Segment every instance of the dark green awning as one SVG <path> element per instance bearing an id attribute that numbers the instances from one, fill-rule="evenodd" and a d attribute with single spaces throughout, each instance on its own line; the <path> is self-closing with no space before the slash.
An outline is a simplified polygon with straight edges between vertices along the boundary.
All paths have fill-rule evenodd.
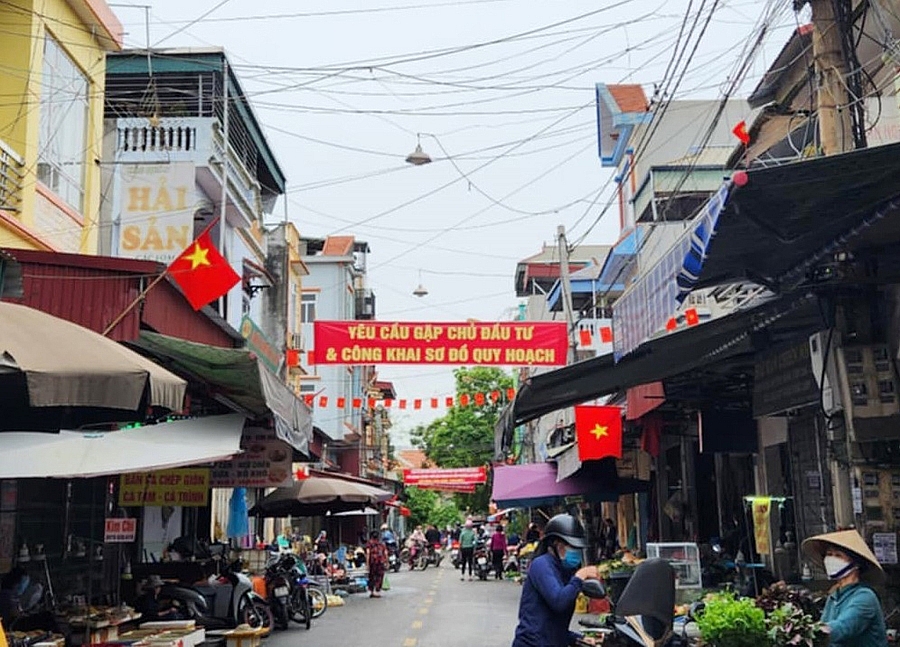
<path id="1" fill-rule="evenodd" d="M 309 455 L 309 444 L 312 439 L 312 416 L 308 406 L 274 375 L 248 350 L 216 347 L 144 331 L 140 335 L 136 345 L 164 361 L 165 365 L 177 372 L 185 374 L 208 384 L 227 401 L 250 416 L 261 418 L 271 414 L 274 418 L 276 435 L 304 455 Z"/>

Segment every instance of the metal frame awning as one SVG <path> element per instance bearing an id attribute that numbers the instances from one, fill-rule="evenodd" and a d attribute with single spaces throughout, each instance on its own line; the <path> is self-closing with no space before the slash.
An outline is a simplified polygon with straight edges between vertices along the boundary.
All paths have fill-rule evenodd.
<path id="1" fill-rule="evenodd" d="M 273 416 L 277 436 L 308 457 L 312 433 L 312 415 L 308 406 L 274 375 L 248 350 L 223 348 L 200 344 L 150 332 L 142 331 L 135 345 L 160 359 L 166 366 L 212 386 L 218 395 L 253 417 Z"/>
<path id="2" fill-rule="evenodd" d="M 771 167 L 747 170 L 748 184 L 733 192 L 720 216 L 694 287 L 698 288 L 750 279 L 777 292 L 791 289 L 806 279 L 807 270 L 833 252 L 857 249 L 871 244 L 882 245 L 900 240 L 900 209 L 900 147 L 899 143 Z"/>
<path id="3" fill-rule="evenodd" d="M 558 410 L 646 383 L 671 378 L 742 355 L 752 354 L 763 347 L 769 347 L 822 328 L 822 322 L 817 297 L 808 293 L 794 293 L 718 319 L 657 338 L 645 343 L 616 363 L 612 353 L 534 376 L 520 387 L 513 402 L 504 409 L 496 427 L 498 446 L 502 448 L 516 426 Z"/>

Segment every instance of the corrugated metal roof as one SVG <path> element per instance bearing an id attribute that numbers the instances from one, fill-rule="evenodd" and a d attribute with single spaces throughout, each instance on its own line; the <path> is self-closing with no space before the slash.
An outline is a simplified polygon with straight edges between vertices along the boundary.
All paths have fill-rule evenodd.
<path id="1" fill-rule="evenodd" d="M 165 268 L 163 264 L 147 261 L 17 249 L 11 250 L 22 267 L 24 295 L 17 299 L 10 299 L 102 333 L 134 300 L 145 286 Z M 169 281 L 162 281 L 147 293 L 143 303 L 129 311 L 107 336 L 118 341 L 135 341 L 142 327 L 183 339 L 223 347 L 233 347 L 241 338 L 238 332 L 210 311 L 196 312 Z"/>

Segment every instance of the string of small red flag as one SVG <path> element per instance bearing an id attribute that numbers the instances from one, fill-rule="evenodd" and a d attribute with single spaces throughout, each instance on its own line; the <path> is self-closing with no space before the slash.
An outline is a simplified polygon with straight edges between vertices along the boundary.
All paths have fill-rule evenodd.
<path id="1" fill-rule="evenodd" d="M 379 405 L 385 408 L 395 408 L 401 410 L 417 410 L 475 406 L 480 407 L 501 402 L 511 402 L 515 397 L 516 391 L 513 387 L 505 390 L 495 390 L 487 393 L 461 394 L 457 396 L 448 396 L 424 398 L 391 399 L 365 398 L 348 398 L 341 396 L 335 397 L 307 394 L 303 396 L 304 401 L 310 408 L 326 408 L 331 407 L 339 409 L 351 408 L 356 409 L 372 409 Z"/>

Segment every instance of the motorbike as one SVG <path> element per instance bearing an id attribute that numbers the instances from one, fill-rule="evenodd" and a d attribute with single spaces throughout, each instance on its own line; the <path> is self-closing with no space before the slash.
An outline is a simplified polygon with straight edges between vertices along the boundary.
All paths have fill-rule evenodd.
<path id="1" fill-rule="evenodd" d="M 425 570 L 429 564 L 426 547 L 421 541 L 413 541 L 409 548 L 404 551 L 407 555 L 407 560 L 411 570 L 418 568 L 421 570 Z"/>
<path id="2" fill-rule="evenodd" d="M 399 572 L 401 564 L 400 553 L 398 545 L 395 540 L 386 540 L 385 542 L 388 552 L 388 568 L 394 572 Z"/>
<path id="3" fill-rule="evenodd" d="M 271 608 L 266 600 L 254 592 L 250 578 L 241 572 L 241 562 L 238 560 L 228 565 L 223 573 L 217 577 L 211 577 L 207 585 L 189 586 L 178 584 L 168 584 L 161 589 L 160 598 L 169 601 L 185 619 L 195 620 L 196 624 L 207 629 L 232 629 L 243 623 L 255 628 L 271 629 L 274 624 L 274 620 Z"/>
<path id="4" fill-rule="evenodd" d="M 432 545 L 426 546 L 426 561 L 430 564 L 439 567 L 443 559 L 442 547 L 440 543 L 437 543 Z"/>
<path id="5" fill-rule="evenodd" d="M 609 647 L 630 647 L 637 645 L 644 647 L 686 647 L 689 643 L 687 639 L 674 633 L 675 571 L 669 563 L 660 559 L 647 559 L 637 567 L 618 600 L 613 611 L 603 623 L 581 622 L 583 626 L 596 628 L 604 634 L 603 645 Z M 598 580 L 586 580 L 582 591 L 587 597 L 598 598 L 606 597 L 606 589 Z"/>
<path id="6" fill-rule="evenodd" d="M 312 616 L 307 591 L 305 574 L 300 574 L 297 568 L 297 560 L 291 553 L 285 553 L 274 557 L 267 565 L 265 572 L 265 580 L 269 603 L 272 608 L 276 629 L 287 629 L 291 620 L 305 625 L 309 630 Z"/>
<path id="7" fill-rule="evenodd" d="M 290 624 L 291 606 L 291 583 L 282 567 L 280 558 L 276 558 L 267 564 L 264 575 L 267 596 L 267 600 L 273 613 L 275 629 L 286 630 Z"/>
<path id="8" fill-rule="evenodd" d="M 461 555 L 459 547 L 459 540 L 453 540 L 451 544 L 451 551 L 450 555 L 451 563 L 455 569 L 459 569 L 461 562 Z"/>
<path id="9" fill-rule="evenodd" d="M 474 552 L 474 564 L 475 574 L 481 581 L 486 581 L 492 569 L 492 561 L 491 556 L 485 541 L 479 540 L 476 544 Z"/>

